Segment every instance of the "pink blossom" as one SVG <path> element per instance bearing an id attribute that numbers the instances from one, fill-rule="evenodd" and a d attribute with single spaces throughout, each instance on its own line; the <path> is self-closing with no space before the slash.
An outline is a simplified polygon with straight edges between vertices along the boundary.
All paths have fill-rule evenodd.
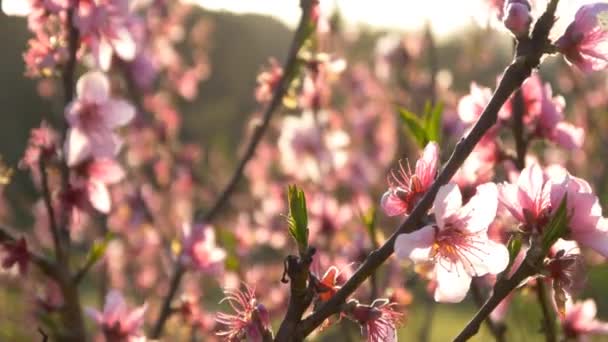
<path id="1" fill-rule="evenodd" d="M 516 37 L 525 36 L 527 35 L 532 21 L 532 17 L 530 14 L 530 4 L 525 1 L 520 1 L 510 0 L 505 5 L 505 14 L 503 20 L 505 27 L 511 31 Z"/>
<path id="2" fill-rule="evenodd" d="M 595 3 L 582 6 L 577 12 L 574 20 L 567 28 L 565 32 L 556 42 L 557 47 L 563 54 L 567 61 L 575 65 L 582 70 L 588 72 L 605 68 L 608 64 L 608 32 L 607 27 L 608 3 Z"/>
<path id="3" fill-rule="evenodd" d="M 225 326 L 225 329 L 216 334 L 227 341 L 234 342 L 245 340 L 253 342 L 259 342 L 263 341 L 263 336 L 267 333 L 270 328 L 270 319 L 268 311 L 263 305 L 258 303 L 254 291 L 245 285 L 244 291 L 234 290 L 224 290 L 226 296 L 221 302 L 228 302 L 235 313 L 229 314 L 218 312 L 216 318 L 217 322 Z"/>
<path id="4" fill-rule="evenodd" d="M 23 237 L 16 241 L 4 242 L 0 244 L 5 250 L 5 255 L 3 255 L 2 264 L 2 268 L 9 269 L 17 263 L 19 270 L 20 274 L 24 275 L 27 271 L 30 258 L 30 254 L 29 254 L 26 240 Z"/>
<path id="5" fill-rule="evenodd" d="M 188 224 L 184 224 L 183 229 L 185 238 L 184 245 L 184 249 L 181 258 L 182 262 L 203 272 L 210 273 L 217 273 L 223 269 L 224 261 L 226 257 L 226 251 L 216 245 L 215 233 L 212 227 L 207 225 L 196 225 L 192 227 Z"/>
<path id="6" fill-rule="evenodd" d="M 300 117 L 290 116 L 284 118 L 278 143 L 283 171 L 299 180 L 304 180 L 308 179 L 317 182 L 328 172 L 343 167 L 348 160 L 347 148 L 350 142 L 350 137 L 341 129 L 330 129 L 328 123 L 329 117 L 324 111 L 316 114 L 306 111 Z"/>
<path id="7" fill-rule="evenodd" d="M 45 160 L 50 158 L 56 153 L 57 143 L 57 134 L 47 123 L 43 121 L 39 128 L 35 128 L 31 130 L 27 148 L 22 159 L 19 163 L 19 167 L 23 169 L 29 169 L 34 170 L 37 168 L 41 158 L 45 159 Z"/>
<path id="8" fill-rule="evenodd" d="M 111 198 L 107 186 L 113 184 L 120 182 L 124 177 L 124 171 L 116 161 L 108 158 L 100 158 L 83 162 L 75 167 L 75 177 L 72 182 L 72 187 L 77 188 L 82 186 L 85 190 L 89 202 L 97 211 L 108 214 L 111 208 Z"/>
<path id="9" fill-rule="evenodd" d="M 608 334 L 608 323 L 603 322 L 596 319 L 597 310 L 595 302 L 591 298 L 583 301 L 579 301 L 567 308 L 565 316 L 562 320 L 562 324 L 566 338 L 575 338 L 581 341 L 586 340 L 587 335 L 604 335 Z"/>
<path id="10" fill-rule="evenodd" d="M 416 205 L 418 201 L 430 187 L 436 176 L 439 160 L 439 148 L 436 142 L 430 142 L 425 148 L 420 159 L 416 162 L 415 171 L 407 170 L 401 165 L 397 172 L 391 172 L 390 176 L 388 180 L 389 188 L 383 195 L 381 201 L 382 208 L 387 215 L 392 216 L 407 214 L 411 212 Z"/>
<path id="11" fill-rule="evenodd" d="M 122 141 L 113 131 L 117 127 L 122 126 L 130 122 L 135 114 L 135 108 L 125 100 L 110 98 L 110 82 L 102 72 L 88 72 L 77 81 L 77 97 L 66 107 L 65 116 L 70 126 L 64 148 L 68 165 L 72 166 L 89 157 L 114 157 L 119 151 Z"/>
<path id="12" fill-rule="evenodd" d="M 258 85 L 255 91 L 255 97 L 258 102 L 263 103 L 270 101 L 271 98 L 283 75 L 283 71 L 280 65 L 276 59 L 271 59 L 269 68 L 258 75 L 257 80 Z"/>
<path id="13" fill-rule="evenodd" d="M 129 11 L 129 0 L 86 0 L 84 1 L 79 1 L 78 6 L 74 20 L 74 25 L 79 29 L 83 42 L 89 46 L 98 65 L 104 70 L 109 70 L 111 63 L 114 54 L 124 60 L 129 61 L 134 60 L 136 53 L 136 43 L 134 38 L 128 27 Z"/>
<path id="14" fill-rule="evenodd" d="M 117 290 L 111 290 L 106 296 L 103 313 L 91 308 L 86 308 L 86 313 L 95 320 L 102 330 L 105 336 L 107 341 L 128 342 L 132 342 L 141 340 L 142 334 L 142 329 L 144 321 L 144 315 L 147 308 L 147 304 L 130 311 L 129 310 L 122 294 Z"/>
<path id="15" fill-rule="evenodd" d="M 567 203 L 569 218 L 569 230 L 566 238 L 574 240 L 583 246 L 589 247 L 605 257 L 608 257 L 608 225 L 605 218 L 602 217 L 602 210 L 597 197 L 592 191 L 589 183 L 582 179 L 567 174 L 561 183 L 556 182 L 551 188 L 550 200 L 553 208 L 557 208 L 567 193 Z"/>
<path id="16" fill-rule="evenodd" d="M 437 282 L 434 296 L 436 301 L 445 302 L 461 302 L 468 291 L 473 276 L 482 276 L 486 274 L 498 274 L 505 269 L 509 261 L 509 255 L 505 246 L 488 239 L 487 230 L 495 217 L 498 203 L 496 185 L 492 183 L 487 183 L 477 187 L 477 192 L 466 205 L 462 206 L 462 199 L 460 191 L 455 184 L 451 183 L 440 188 L 434 203 L 434 209 L 436 224 L 428 225 L 414 232 L 399 235 L 395 242 L 395 252 L 398 258 L 408 258 L 417 263 L 431 262 L 434 266 L 434 270 Z"/>
<path id="17" fill-rule="evenodd" d="M 348 303 L 351 307 L 347 312 L 347 317 L 351 318 L 361 325 L 362 334 L 368 342 L 393 342 L 397 341 L 397 335 L 396 328 L 403 318 L 405 316 L 395 310 L 395 303 L 390 303 L 388 299 L 377 299 L 370 305 L 365 305 L 352 301 Z"/>
<path id="18" fill-rule="evenodd" d="M 492 95 L 492 90 L 489 88 L 480 86 L 473 82 L 470 86 L 470 93 L 462 98 L 461 99 L 458 104 L 458 115 L 463 122 L 470 124 L 475 123 L 481 115 Z"/>
<path id="19" fill-rule="evenodd" d="M 515 219 L 524 225 L 524 229 L 528 231 L 539 230 L 548 222 L 551 209 L 551 203 L 550 196 L 552 183 L 547 178 L 538 164 L 532 164 L 521 171 L 520 175 L 515 184 L 507 183 L 503 183 L 500 187 L 499 201 L 510 213 Z"/>
<path id="20" fill-rule="evenodd" d="M 36 36 L 28 41 L 28 50 L 22 55 L 26 66 L 26 75 L 29 77 L 49 77 L 57 74 L 59 68 L 68 58 L 68 53 L 66 48 L 60 44 L 55 39 L 44 32 L 37 32 Z"/>

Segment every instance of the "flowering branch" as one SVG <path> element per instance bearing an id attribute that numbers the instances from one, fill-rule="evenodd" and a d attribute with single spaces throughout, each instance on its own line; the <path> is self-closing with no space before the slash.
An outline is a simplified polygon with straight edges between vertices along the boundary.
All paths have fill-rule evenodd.
<path id="1" fill-rule="evenodd" d="M 531 74 L 533 69 L 539 66 L 542 57 L 546 52 L 546 46 L 550 45 L 548 40 L 549 32 L 555 20 L 554 16 L 558 0 L 552 0 L 548 5 L 545 12 L 536 23 L 531 38 L 526 37 L 519 40 L 514 61 L 507 67 L 499 84 L 479 119 L 469 134 L 457 143 L 451 156 L 431 187 L 421 199 L 408 217 L 383 245 L 368 256 L 365 261 L 337 293 L 317 311 L 302 321 L 297 330 L 296 338 L 302 338 L 308 335 L 322 323 L 328 317 L 338 312 L 345 301 L 371 274 L 391 256 L 394 250 L 394 242 L 399 234 L 412 232 L 420 228 L 418 223 L 430 208 L 440 187 L 447 184 L 472 151 L 476 145 L 488 130 L 496 123 L 499 110 L 514 91 L 518 89 Z M 484 310 L 480 323 L 486 318 L 492 310 Z M 509 290 L 502 294 L 505 296 L 511 291 Z M 495 303 L 494 307 L 501 301 L 503 297 Z M 490 299 L 495 298 L 495 293 Z M 522 274 L 527 273 L 523 269 Z"/>
<path id="2" fill-rule="evenodd" d="M 258 146 L 267 129 L 274 114 L 280 106 L 285 95 L 298 67 L 297 58 L 300 49 L 306 40 L 311 31 L 311 16 L 313 6 L 317 0 L 301 0 L 302 15 L 291 44 L 288 56 L 283 67 L 283 73 L 274 92 L 271 100 L 263 114 L 261 122 L 256 127 L 242 157 L 238 163 L 232 176 L 225 187 L 209 210 L 205 212 L 199 210 L 195 215 L 194 221 L 210 222 L 217 216 L 235 190 L 237 185 L 242 177 L 245 168 L 248 163 L 253 157 Z M 177 291 L 182 278 L 186 271 L 184 267 L 181 263 L 177 262 L 171 279 L 169 291 L 163 302 L 161 311 L 152 331 L 151 338 L 156 339 L 161 336 L 165 324 L 171 313 L 171 303 Z"/>
<path id="3" fill-rule="evenodd" d="M 39 255 L 32 252 L 33 251 L 28 251 L 29 260 L 30 260 L 46 275 L 52 278 L 55 278 L 57 273 L 56 266 L 49 261 L 45 258 Z M 0 243 L 5 243 L 14 244 L 19 241 L 7 231 L 12 230 L 2 226 L 0 226 Z"/>

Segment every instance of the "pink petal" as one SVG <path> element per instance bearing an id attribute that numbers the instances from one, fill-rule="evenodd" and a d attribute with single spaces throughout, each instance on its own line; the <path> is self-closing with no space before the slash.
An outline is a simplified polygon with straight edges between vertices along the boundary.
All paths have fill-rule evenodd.
<path id="1" fill-rule="evenodd" d="M 464 224 L 464 228 L 469 232 L 474 233 L 487 230 L 488 226 L 495 220 L 498 203 L 498 191 L 496 185 L 493 183 L 485 183 L 476 188 L 477 192 L 461 210 L 459 214 Z"/>
<path id="2" fill-rule="evenodd" d="M 415 263 L 428 261 L 430 257 L 431 248 L 435 238 L 435 226 L 429 225 L 411 233 L 403 234 L 398 235 L 395 241 L 394 248 L 396 256 L 401 259 L 409 258 Z"/>
<path id="3" fill-rule="evenodd" d="M 435 301 L 440 302 L 458 303 L 464 299 L 470 287 L 471 277 L 464 269 L 463 265 L 459 263 L 451 264 L 439 262 L 435 267 L 435 271 L 437 282 L 437 287 L 435 290 L 434 297 Z"/>
<path id="4" fill-rule="evenodd" d="M 96 71 L 91 71 L 80 77 L 77 83 L 77 90 L 78 98 L 91 103 L 103 103 L 108 99 L 110 92 L 110 83 L 106 76 L 102 72 Z"/>
<path id="5" fill-rule="evenodd" d="M 105 184 L 99 182 L 89 181 L 87 184 L 87 191 L 90 202 L 92 206 L 100 212 L 106 214 L 110 212 L 111 206 L 111 198 L 108 190 Z"/>
<path id="6" fill-rule="evenodd" d="M 583 128 L 575 126 L 569 123 L 563 121 L 558 123 L 552 133 L 551 140 L 562 147 L 566 149 L 573 150 L 581 148 L 584 142 L 585 133 Z"/>
<path id="7" fill-rule="evenodd" d="M 429 142 L 426 146 L 423 152 L 422 156 L 416 163 L 415 173 L 419 178 L 424 187 L 428 187 L 433 181 L 436 175 L 439 158 L 439 145 L 435 142 Z"/>
<path id="8" fill-rule="evenodd" d="M 108 158 L 100 158 L 94 160 L 88 167 L 87 172 L 90 179 L 96 181 L 106 184 L 113 184 L 118 182 L 124 178 L 125 173 L 119 163 L 112 159 Z"/>
<path id="9" fill-rule="evenodd" d="M 102 70 L 107 71 L 110 69 L 112 61 L 113 51 L 112 45 L 108 42 L 104 36 L 98 40 L 96 55 L 97 62 L 99 66 Z"/>
<path id="10" fill-rule="evenodd" d="M 590 248 L 608 259 L 608 231 L 597 230 L 592 230 L 583 234 L 579 234 L 573 237 L 581 246 L 585 246 Z"/>
<path id="11" fill-rule="evenodd" d="M 73 166 L 77 164 L 85 159 L 91 155 L 92 151 L 89 137 L 78 127 L 71 127 L 68 131 L 64 149 L 66 156 L 66 161 L 69 166 Z"/>
<path id="12" fill-rule="evenodd" d="M 2 0 L 1 10 L 8 16 L 28 16 L 32 11 L 31 2 L 26 0 Z"/>
<path id="13" fill-rule="evenodd" d="M 116 156 L 119 152 L 122 146 L 122 139 L 117 135 L 107 129 L 98 131 L 95 135 L 90 136 L 91 141 L 90 145 L 91 151 L 91 155 L 98 158 L 110 158 Z"/>
<path id="14" fill-rule="evenodd" d="M 499 188 L 499 195 L 498 199 L 502 206 L 506 208 L 514 218 L 520 222 L 526 221 L 522 214 L 522 208 L 519 201 L 518 196 L 519 190 L 517 186 L 512 184 L 506 183 L 502 183 Z"/>
<path id="15" fill-rule="evenodd" d="M 435 219 L 440 229 L 445 228 L 445 221 L 457 212 L 462 207 L 462 199 L 460 191 L 457 185 L 452 182 L 441 187 L 438 192 L 435 199 L 434 204 Z"/>
<path id="16" fill-rule="evenodd" d="M 111 38 L 111 45 L 113 46 L 114 50 L 119 57 L 126 61 L 130 61 L 134 59 L 136 54 L 136 44 L 131 34 L 128 29 L 124 28 L 119 28 L 114 31 L 114 34 Z"/>
<path id="17" fill-rule="evenodd" d="M 106 127 L 111 128 L 115 128 L 126 125 L 128 123 L 134 118 L 135 114 L 135 109 L 129 102 L 122 100 L 109 100 L 100 108 L 100 112 L 103 118 Z"/>
<path id="18" fill-rule="evenodd" d="M 142 326 L 144 322 L 144 316 L 147 309 L 147 303 L 140 307 L 130 312 L 126 318 L 121 322 L 121 326 L 127 331 L 132 334 L 137 332 Z"/>
<path id="19" fill-rule="evenodd" d="M 461 251 L 465 259 L 462 261 L 466 270 L 472 276 L 478 277 L 488 274 L 497 274 L 505 270 L 509 262 L 509 254 L 507 248 L 502 244 L 489 240 L 487 236 L 482 236 L 475 239 L 475 241 L 470 249 Z"/>
<path id="20" fill-rule="evenodd" d="M 87 315 L 96 321 L 97 324 L 102 324 L 103 320 L 103 316 L 102 313 L 95 309 L 94 308 L 86 307 L 84 310 Z"/>
<path id="21" fill-rule="evenodd" d="M 127 309 L 125 300 L 121 293 L 117 290 L 112 290 L 106 295 L 103 315 L 105 323 L 113 323 L 121 319 L 125 314 Z"/>
<path id="22" fill-rule="evenodd" d="M 542 169 L 535 163 L 525 168 L 521 172 L 517 182 L 518 187 L 522 190 L 520 193 L 526 194 L 529 199 L 533 200 L 539 196 L 542 192 L 543 187 L 545 182 L 544 177 Z"/>
<path id="23" fill-rule="evenodd" d="M 407 209 L 407 204 L 396 195 L 393 190 L 390 189 L 384 193 L 381 200 L 381 205 L 386 215 L 391 216 L 396 216 L 401 215 L 406 213 Z"/>

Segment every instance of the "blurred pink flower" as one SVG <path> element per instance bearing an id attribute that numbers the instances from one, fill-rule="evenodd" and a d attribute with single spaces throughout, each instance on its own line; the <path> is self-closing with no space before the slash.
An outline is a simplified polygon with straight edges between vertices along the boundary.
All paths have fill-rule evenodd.
<path id="1" fill-rule="evenodd" d="M 562 320 L 562 324 L 565 337 L 572 339 L 577 339 L 580 341 L 586 341 L 589 335 L 608 335 L 608 323 L 602 322 L 596 319 L 597 310 L 595 302 L 591 298 L 583 301 L 579 301 L 567 308 L 565 316 Z"/>
<path id="2" fill-rule="evenodd" d="M 110 98 L 110 82 L 102 72 L 88 72 L 77 81 L 77 97 L 66 107 L 65 116 L 70 126 L 64 148 L 68 165 L 72 166 L 89 157 L 114 157 L 119 151 L 122 141 L 113 131 L 117 127 L 122 126 L 130 122 L 135 115 L 135 108 L 125 100 Z"/>
<path id="3" fill-rule="evenodd" d="M 259 342 L 263 341 L 263 336 L 267 333 L 270 328 L 270 319 L 268 311 L 263 305 L 258 303 L 254 291 L 245 285 L 244 291 L 234 290 L 224 290 L 226 296 L 221 302 L 227 301 L 235 314 L 228 314 L 221 312 L 217 312 L 216 321 L 225 326 L 225 330 L 222 330 L 216 334 L 227 341 L 234 342 L 245 340 L 253 342 Z M 259 331 L 263 329 L 266 331 Z"/>
<path id="4" fill-rule="evenodd" d="M 603 2 L 584 5 L 577 11 L 574 21 L 568 26 L 565 32 L 556 42 L 557 47 L 564 56 L 568 62 L 573 64 L 582 70 L 586 72 L 603 69 L 608 65 L 608 3 Z"/>
<path id="5" fill-rule="evenodd" d="M 392 171 L 388 179 L 389 188 L 383 195 L 381 201 L 381 205 L 385 213 L 390 216 L 396 216 L 410 213 L 416 205 L 418 201 L 430 187 L 436 176 L 439 160 L 439 146 L 434 142 L 430 142 L 425 148 L 420 159 L 416 163 L 415 172 L 412 172 L 408 165 L 408 170 L 405 170 L 402 164 L 397 172 Z"/>
<path id="6" fill-rule="evenodd" d="M 532 164 L 521 171 L 520 175 L 515 184 L 505 182 L 499 186 L 499 201 L 510 213 L 515 219 L 524 225 L 524 229 L 528 231 L 539 230 L 548 222 L 551 208 L 550 194 L 552 185 L 538 164 Z"/>
<path id="7" fill-rule="evenodd" d="M 255 97 L 258 102 L 263 103 L 270 101 L 275 90 L 279 83 L 283 74 L 283 71 L 280 65 L 276 59 L 272 58 L 270 61 L 270 65 L 267 70 L 265 70 L 258 75 L 257 80 L 258 84 L 255 91 Z"/>
<path id="8" fill-rule="evenodd" d="M 597 197 L 592 191 L 591 187 L 588 182 L 580 178 L 567 174 L 561 183 L 556 182 L 551 188 L 550 200 L 553 208 L 557 208 L 567 193 L 567 204 L 569 217 L 569 230 L 566 239 L 570 240 L 574 240 L 583 246 L 589 247 L 605 257 L 608 257 L 608 222 L 602 216 L 602 210 Z"/>
<path id="9" fill-rule="evenodd" d="M 30 256 L 25 238 L 21 237 L 19 240 L 15 241 L 8 242 L 4 242 L 0 243 L 4 250 L 4 253 L 2 261 L 2 267 L 6 269 L 12 268 L 15 264 L 18 265 L 19 273 L 23 275 L 27 272 Z"/>
<path id="10" fill-rule="evenodd" d="M 376 299 L 369 305 L 360 304 L 355 301 L 347 303 L 352 305 L 352 309 L 347 309 L 347 317 L 351 318 L 361 325 L 362 334 L 368 342 L 393 342 L 397 341 L 397 333 L 396 328 L 400 323 L 405 315 L 395 310 L 395 303 L 390 303 L 388 299 Z"/>
<path id="11" fill-rule="evenodd" d="M 509 261 L 509 255 L 505 246 L 488 239 L 487 230 L 495 217 L 498 203 L 496 185 L 492 183 L 487 183 L 477 187 L 477 192 L 466 205 L 462 206 L 462 199 L 460 191 L 455 184 L 451 183 L 440 188 L 434 203 L 434 208 L 436 224 L 426 226 L 412 233 L 400 234 L 395 241 L 395 252 L 398 258 L 408 258 L 417 263 L 433 262 L 437 285 L 434 296 L 436 301 L 443 302 L 459 302 L 463 300 L 469 288 L 473 276 L 482 276 L 486 274 L 498 274 L 505 269 Z"/>
<path id="12" fill-rule="evenodd" d="M 124 177 L 125 173 L 119 163 L 112 159 L 106 158 L 99 158 L 86 161 L 80 164 L 75 167 L 75 178 L 72 183 L 73 187 L 78 188 L 80 185 L 84 187 L 90 203 L 97 211 L 108 214 L 111 208 L 111 198 L 107 186 L 113 184 L 120 182 Z"/>
<path id="13" fill-rule="evenodd" d="M 223 271 L 224 262 L 226 255 L 226 251 L 216 245 L 215 233 L 212 227 L 207 225 L 196 225 L 192 227 L 188 224 L 184 224 L 183 228 L 184 236 L 184 249 L 180 258 L 183 263 L 206 273 L 217 273 Z"/>
<path id="14" fill-rule="evenodd" d="M 461 98 L 458 104 L 458 114 L 460 118 L 464 123 L 471 124 L 475 123 L 478 120 L 489 101 L 492 95 L 492 90 L 489 88 L 480 86 L 474 82 L 470 86 L 470 93 Z"/>
<path id="15" fill-rule="evenodd" d="M 22 158 L 19 163 L 19 168 L 24 169 L 36 170 L 41 158 L 48 159 L 52 157 L 56 152 L 58 139 L 57 134 L 44 120 L 38 128 L 33 128 L 30 133 L 30 136 L 28 140 L 28 145 Z"/>
<path id="16" fill-rule="evenodd" d="M 128 342 L 140 341 L 142 336 L 142 329 L 144 321 L 144 315 L 147 308 L 147 304 L 130 311 L 129 310 L 122 294 L 117 290 L 111 290 L 106 296 L 103 313 L 91 308 L 86 308 L 86 313 L 95 320 L 102 330 L 105 336 L 107 341 Z"/>
<path id="17" fill-rule="evenodd" d="M 74 20 L 74 25 L 79 29 L 82 41 L 89 46 L 97 63 L 102 70 L 109 70 L 112 60 L 114 54 L 126 61 L 134 60 L 137 49 L 135 40 L 132 34 L 129 30 L 128 21 L 130 15 L 129 4 L 128 0 L 82 0 L 78 2 L 78 6 Z"/>
<path id="18" fill-rule="evenodd" d="M 516 37 L 526 36 L 528 34 L 532 19 L 530 12 L 531 8 L 529 3 L 525 0 L 509 0 L 505 5 L 503 22 L 506 28 L 510 30 Z"/>

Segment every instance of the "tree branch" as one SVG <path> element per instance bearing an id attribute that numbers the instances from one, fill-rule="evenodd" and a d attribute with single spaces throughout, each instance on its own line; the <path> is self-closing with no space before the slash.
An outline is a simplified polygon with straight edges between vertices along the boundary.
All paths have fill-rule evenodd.
<path id="1" fill-rule="evenodd" d="M 523 83 L 530 75 L 533 69 L 540 65 L 541 57 L 546 53 L 546 47 L 550 45 L 548 40 L 549 32 L 555 20 L 554 16 L 558 0 L 551 0 L 545 12 L 536 23 L 531 38 L 519 42 L 514 61 L 507 67 L 499 84 L 479 119 L 469 134 L 457 143 L 451 156 L 431 187 L 418 203 L 410 215 L 384 244 L 382 247 L 372 252 L 364 262 L 344 285 L 332 298 L 311 315 L 302 321 L 297 330 L 297 338 L 302 338 L 308 335 L 322 323 L 326 318 L 338 312 L 343 302 L 381 265 L 391 256 L 394 250 L 394 242 L 399 234 L 412 232 L 420 228 L 417 223 L 429 210 L 440 187 L 448 183 L 459 168 L 470 154 L 483 135 L 496 123 L 498 112 L 502 106 L 515 90 L 519 89 Z M 494 308 L 504 297 L 496 298 L 492 300 L 500 299 L 494 304 Z M 482 318 L 481 322 L 493 310 L 489 310 Z"/>
<path id="2" fill-rule="evenodd" d="M 311 29 L 311 9 L 316 0 L 301 0 L 302 15 L 300 21 L 293 38 L 287 58 L 283 66 L 283 74 L 274 92 L 271 100 L 263 114 L 261 123 L 256 127 L 243 155 L 238 163 L 234 173 L 225 187 L 209 210 L 205 212 L 199 210 L 194 216 L 194 221 L 210 222 L 214 220 L 226 203 L 234 191 L 242 176 L 246 166 L 253 157 L 257 148 L 265 132 L 269 126 L 271 119 L 282 103 L 283 98 L 288 89 L 298 67 L 297 56 Z M 172 276 L 170 290 L 163 302 L 161 311 L 153 329 L 151 339 L 157 339 L 161 336 L 165 324 L 171 313 L 171 303 L 176 293 L 182 278 L 186 270 L 176 261 L 176 268 Z"/>
<path id="3" fill-rule="evenodd" d="M 542 279 L 537 279 L 535 287 L 536 292 L 539 304 L 541 308 L 543 315 L 543 328 L 542 330 L 545 335 L 545 340 L 548 342 L 557 342 L 557 335 L 555 327 L 555 316 L 552 312 L 550 299 L 548 298 L 547 293 L 546 287 Z"/>

